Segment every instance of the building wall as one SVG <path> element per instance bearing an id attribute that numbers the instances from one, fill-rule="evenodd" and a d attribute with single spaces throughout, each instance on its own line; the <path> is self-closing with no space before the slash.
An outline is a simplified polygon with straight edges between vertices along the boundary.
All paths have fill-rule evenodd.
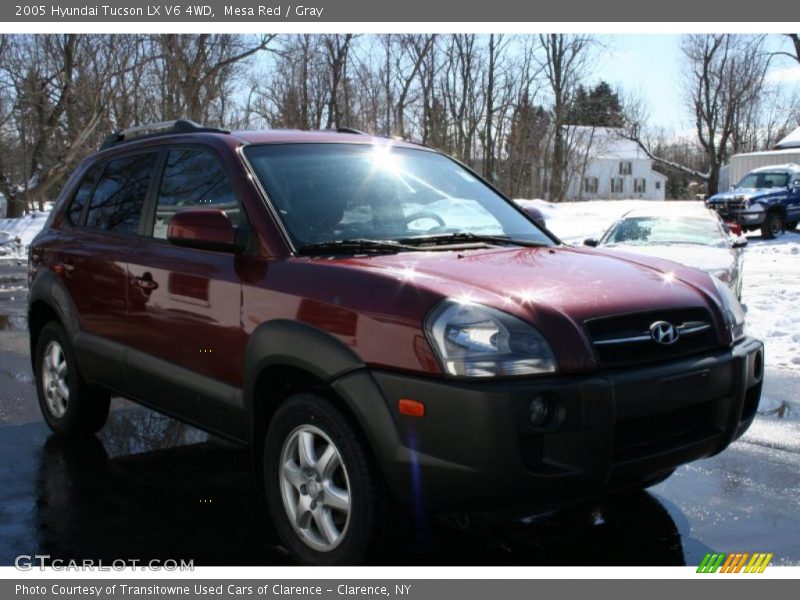
<path id="1" fill-rule="evenodd" d="M 648 159 L 641 159 L 627 160 L 608 157 L 596 159 L 588 164 L 582 177 L 580 172 L 575 172 L 569 184 L 567 195 L 567 200 L 624 199 L 665 200 L 666 177 L 652 170 L 652 162 Z M 597 178 L 597 192 L 586 191 L 584 187 L 584 181 L 586 177 Z M 631 162 L 631 173 L 627 175 L 620 175 L 620 162 Z M 635 191 L 635 179 L 642 179 L 646 182 L 644 192 Z M 622 178 L 622 191 L 612 190 L 612 180 Z"/>
<path id="2" fill-rule="evenodd" d="M 800 164 L 800 148 L 796 149 L 780 150 L 735 155 L 731 157 L 728 179 L 728 188 L 738 182 L 748 173 L 757 168 L 773 165 L 780 165 L 790 163 Z M 720 186 L 720 191 L 726 191 L 728 190 Z"/>

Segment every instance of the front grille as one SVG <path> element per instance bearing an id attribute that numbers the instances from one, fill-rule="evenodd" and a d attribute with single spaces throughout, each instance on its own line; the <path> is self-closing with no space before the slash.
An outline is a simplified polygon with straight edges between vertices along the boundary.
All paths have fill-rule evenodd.
<path id="1" fill-rule="evenodd" d="M 601 367 L 617 367 L 669 360 L 709 351 L 717 346 L 718 342 L 711 315 L 707 310 L 700 308 L 685 309 L 628 314 L 605 318 L 588 320 L 585 325 Z M 664 321 L 683 331 L 674 343 L 666 345 L 657 343 L 650 335 L 650 326 L 657 321 Z"/>

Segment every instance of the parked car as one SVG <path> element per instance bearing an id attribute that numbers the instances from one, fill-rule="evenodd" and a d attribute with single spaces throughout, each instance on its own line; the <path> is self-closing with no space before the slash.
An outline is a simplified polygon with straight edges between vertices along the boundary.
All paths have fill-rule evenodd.
<path id="1" fill-rule="evenodd" d="M 693 203 L 662 203 L 650 207 L 629 211 L 613 224 L 600 239 L 587 239 L 584 243 L 589 246 L 621 249 L 639 254 L 672 260 L 688 266 L 704 270 L 728 285 L 737 298 L 741 296 L 742 282 L 742 250 L 747 244 L 747 238 L 740 235 L 736 237 L 714 211 Z"/>
<path id="2" fill-rule="evenodd" d="M 729 191 L 717 194 L 708 199 L 707 205 L 719 213 L 724 220 L 730 220 L 738 224 L 746 231 L 760 230 L 763 238 L 772 239 L 781 235 L 788 229 L 794 230 L 800 220 L 800 165 L 787 164 L 759 168 L 750 172 Z"/>
<path id="3" fill-rule="evenodd" d="M 437 151 L 411 143 L 348 132 L 226 131 L 180 121 L 119 132 L 80 165 L 65 185 L 49 222 L 30 247 L 29 339 L 39 401 L 46 422 L 59 435 L 81 435 L 99 430 L 106 420 L 111 395 L 123 396 L 250 448 L 278 534 L 295 558 L 313 564 L 359 563 L 375 554 L 391 498 L 420 516 L 430 509 L 524 505 L 533 511 L 663 481 L 678 465 L 720 452 L 749 427 L 758 407 L 763 375 L 763 344 L 745 335 L 743 308 L 726 285 L 700 271 L 652 258 L 618 257 L 609 251 L 565 246 L 477 175 Z"/>

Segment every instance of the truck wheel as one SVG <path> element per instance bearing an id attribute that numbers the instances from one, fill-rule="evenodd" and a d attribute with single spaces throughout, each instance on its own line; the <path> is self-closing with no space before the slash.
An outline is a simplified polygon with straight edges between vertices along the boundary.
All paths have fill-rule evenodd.
<path id="1" fill-rule="evenodd" d="M 773 239 L 784 234 L 786 230 L 786 223 L 784 217 L 778 212 L 772 212 L 767 214 L 767 216 L 761 227 L 761 234 L 764 239 Z"/>
<path id="2" fill-rule="evenodd" d="M 279 536 L 292 555 L 302 563 L 320 565 L 362 564 L 373 551 L 383 526 L 384 510 L 384 495 L 379 474 L 373 465 L 362 437 L 347 417 L 325 398 L 312 394 L 297 394 L 289 398 L 277 409 L 265 437 L 264 450 L 264 479 L 268 504 Z"/>
<path id="3" fill-rule="evenodd" d="M 69 436 L 91 435 L 101 429 L 106 422 L 109 411 L 110 396 L 89 387 L 79 373 L 74 353 L 68 338 L 61 325 L 55 322 L 50 322 L 43 327 L 36 344 L 34 364 L 38 399 L 41 411 L 46 422 L 52 431 L 58 435 Z"/>

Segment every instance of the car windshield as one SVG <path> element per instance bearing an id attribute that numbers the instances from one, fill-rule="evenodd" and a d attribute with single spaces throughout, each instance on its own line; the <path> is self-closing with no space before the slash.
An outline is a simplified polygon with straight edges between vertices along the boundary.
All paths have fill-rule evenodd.
<path id="1" fill-rule="evenodd" d="M 788 183 L 788 176 L 786 173 L 772 172 L 763 172 L 759 173 L 751 173 L 747 175 L 737 184 L 736 188 L 757 188 L 761 189 L 766 188 L 783 187 L 787 187 Z"/>
<path id="2" fill-rule="evenodd" d="M 644 216 L 623 218 L 614 225 L 605 236 L 603 243 L 607 245 L 632 245 L 691 244 L 717 246 L 721 246 L 726 244 L 725 234 L 714 220 L 701 217 L 671 217 Z"/>
<path id="3" fill-rule="evenodd" d="M 433 239 L 484 237 L 508 238 L 528 244 L 554 245 L 553 241 L 517 209 L 456 162 L 440 154 L 422 149 L 401 148 L 390 144 L 297 143 L 247 146 L 244 151 L 297 248 L 353 240 L 387 241 L 407 244 L 428 238 Z"/>

